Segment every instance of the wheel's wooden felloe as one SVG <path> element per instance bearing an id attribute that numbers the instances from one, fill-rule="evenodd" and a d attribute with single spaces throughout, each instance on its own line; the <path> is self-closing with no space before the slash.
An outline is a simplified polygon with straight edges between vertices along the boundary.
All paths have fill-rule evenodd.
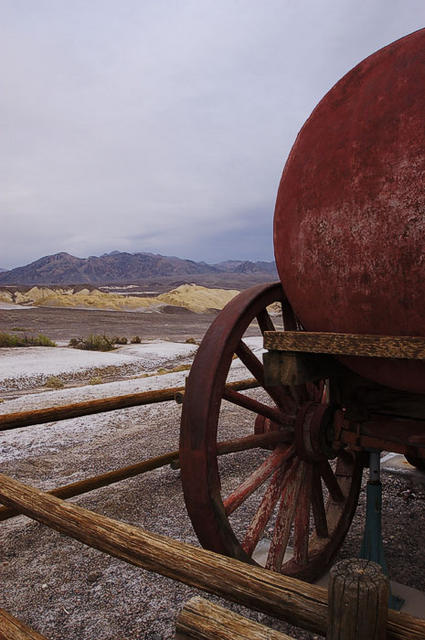
<path id="1" fill-rule="evenodd" d="M 276 302 L 281 304 L 284 327 L 293 330 L 299 328 L 279 283 L 256 286 L 234 298 L 218 316 L 207 333 L 198 351 L 188 380 L 183 407 L 180 449 L 183 486 L 187 508 L 199 540 L 204 547 L 251 563 L 258 544 L 268 550 L 262 563 L 273 570 L 305 579 L 314 579 L 326 569 L 344 539 L 356 507 L 361 477 L 361 466 L 353 454 L 344 450 L 331 462 L 322 454 L 311 456 L 303 445 L 306 436 L 296 436 L 296 430 L 303 429 L 311 422 L 311 442 L 315 442 L 314 415 L 323 415 L 324 382 L 294 387 L 265 387 L 263 364 L 242 339 L 247 329 L 256 319 L 262 334 L 275 328 L 267 307 Z M 238 485 L 227 489 L 225 473 L 221 478 L 217 457 L 220 442 L 227 437 L 221 434 L 220 409 L 223 399 L 245 409 L 249 424 L 258 436 L 264 434 L 264 442 L 256 440 L 258 448 L 252 451 Z M 263 387 L 258 398 L 237 392 L 227 392 L 224 388 L 235 353 Z M 247 435 L 246 426 L 240 433 L 241 442 Z M 276 440 L 270 441 L 270 431 L 277 432 Z M 236 524 L 231 525 L 235 511 L 238 515 Z M 295 416 L 302 416 L 303 426 Z M 245 520 L 243 532 L 239 522 Z M 247 420 L 241 419 L 241 424 L 247 424 Z"/>

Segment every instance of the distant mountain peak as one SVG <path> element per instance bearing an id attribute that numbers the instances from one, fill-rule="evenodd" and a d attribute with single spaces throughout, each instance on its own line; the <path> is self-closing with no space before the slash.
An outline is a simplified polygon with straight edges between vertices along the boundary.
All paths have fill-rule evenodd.
<path id="1" fill-rule="evenodd" d="M 43 257 L 27 265 L 0 273 L 0 285 L 55 285 L 86 284 L 97 285 L 113 283 L 128 283 L 155 277 L 171 276 L 184 280 L 188 279 L 191 274 L 202 274 L 226 272 L 248 274 L 262 272 L 276 275 L 276 269 L 273 262 L 256 262 L 232 260 L 214 265 L 176 257 L 142 252 L 135 253 L 121 252 L 116 250 L 99 256 L 91 256 L 87 258 L 79 258 L 66 252 L 61 252 Z"/>

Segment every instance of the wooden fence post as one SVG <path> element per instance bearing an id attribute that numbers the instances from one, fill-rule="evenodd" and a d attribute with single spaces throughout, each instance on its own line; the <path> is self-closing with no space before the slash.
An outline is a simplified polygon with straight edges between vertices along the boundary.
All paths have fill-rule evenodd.
<path id="1" fill-rule="evenodd" d="M 360 559 L 348 559 L 336 563 L 331 569 L 328 590 L 328 619 L 327 640 L 385 640 L 387 631 L 388 602 L 389 594 L 389 581 L 378 564 L 371 561 Z"/>

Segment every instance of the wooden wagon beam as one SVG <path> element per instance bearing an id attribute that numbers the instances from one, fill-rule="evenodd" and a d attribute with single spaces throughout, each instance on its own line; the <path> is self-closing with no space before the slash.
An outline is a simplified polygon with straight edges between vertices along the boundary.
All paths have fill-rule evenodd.
<path id="1" fill-rule="evenodd" d="M 0 608 L 0 640 L 47 640 L 46 638 L 23 623 L 4 610 Z"/>
<path id="2" fill-rule="evenodd" d="M 265 331 L 264 336 L 264 348 L 271 350 L 295 352 L 316 353 L 336 355 L 374 357 L 398 359 L 425 359 L 425 338 L 414 336 L 389 336 L 358 334 L 298 331 Z"/>
<path id="3" fill-rule="evenodd" d="M 112 519 L 66 502 L 0 474 L 0 501 L 9 506 L 44 524 L 84 543 L 139 567 L 155 572 L 285 620 L 290 623 L 322 634 L 326 633 L 327 617 L 327 593 L 325 589 L 254 566 L 147 531 Z M 408 615 L 389 611 L 387 628 L 388 638 L 392 640 L 419 640 L 425 638 L 425 622 Z"/>
<path id="4" fill-rule="evenodd" d="M 171 401 L 177 398 L 179 403 L 185 391 L 185 387 L 177 387 L 110 397 L 67 405 L 11 414 L 0 415 L 0 431 L 2 431 L 50 422 L 54 422 L 83 416 L 112 411 L 125 408 L 163 402 Z M 232 391 L 251 389 L 259 386 L 258 381 L 253 378 L 229 383 L 225 387 Z"/>

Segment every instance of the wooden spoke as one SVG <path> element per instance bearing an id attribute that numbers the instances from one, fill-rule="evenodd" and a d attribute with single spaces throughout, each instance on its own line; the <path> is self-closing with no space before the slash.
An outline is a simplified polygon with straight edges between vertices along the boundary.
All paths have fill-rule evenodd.
<path id="1" fill-rule="evenodd" d="M 259 325 L 262 335 L 266 331 L 274 331 L 275 329 L 274 325 L 267 310 L 268 309 L 263 309 L 257 316 L 257 321 Z"/>
<path id="2" fill-rule="evenodd" d="M 278 445 L 269 457 L 252 473 L 248 477 L 234 492 L 223 501 L 226 516 L 230 514 L 244 502 L 254 491 L 260 487 L 275 470 L 279 466 L 284 463 L 293 452 L 293 448 L 282 445 Z"/>
<path id="3" fill-rule="evenodd" d="M 353 453 L 344 449 L 339 451 L 340 463 L 338 469 L 338 476 L 345 475 L 350 477 L 350 468 L 353 462 Z"/>
<path id="4" fill-rule="evenodd" d="M 244 437 L 231 440 L 222 441 L 217 443 L 217 454 L 220 455 L 238 452 L 256 448 L 263 448 L 269 445 L 274 445 L 285 442 L 290 443 L 293 439 L 293 431 L 289 429 L 282 429 L 282 430 L 256 434 L 254 434 Z"/>
<path id="5" fill-rule="evenodd" d="M 297 320 L 295 315 L 292 309 L 287 301 L 283 301 L 282 304 L 282 314 L 283 326 L 285 331 L 295 331 L 299 328 Z"/>
<path id="6" fill-rule="evenodd" d="M 264 369 L 263 365 L 259 359 L 255 355 L 249 347 L 241 340 L 239 343 L 235 353 L 255 378 L 259 381 L 262 386 L 264 386 Z"/>
<path id="7" fill-rule="evenodd" d="M 298 564 L 303 565 L 307 563 L 308 559 L 308 550 L 310 533 L 309 528 L 312 487 L 312 464 L 304 463 L 300 463 L 305 467 L 304 472 L 304 480 L 300 490 L 294 522 L 294 561 Z"/>
<path id="8" fill-rule="evenodd" d="M 259 448 L 265 448 L 272 447 L 280 443 L 291 443 L 293 440 L 293 429 L 287 428 L 282 428 L 278 430 L 254 434 L 244 437 L 217 442 L 217 456 Z M 178 452 L 173 452 L 175 457 L 171 460 L 170 464 L 171 468 L 175 470 L 180 468 L 180 461 L 178 456 Z M 2 511 L 4 508 L 0 507 L 0 522 L 2 519 Z"/>
<path id="9" fill-rule="evenodd" d="M 312 495 L 311 499 L 312 505 L 312 509 L 316 532 L 318 537 L 322 538 L 326 538 L 329 536 L 327 522 L 321 479 L 320 472 L 317 466 L 314 464 L 312 472 Z"/>
<path id="10" fill-rule="evenodd" d="M 330 466 L 329 462 L 327 461 L 320 464 L 320 473 L 332 498 L 334 502 L 344 502 L 344 496 L 341 489 L 339 485 L 336 477 Z"/>
<path id="11" fill-rule="evenodd" d="M 299 491 L 304 478 L 305 470 L 304 465 L 300 465 L 300 460 L 295 458 L 285 477 L 281 500 L 275 526 L 273 538 L 270 547 L 266 564 L 266 568 L 276 571 L 280 571 L 288 542 L 292 523 L 294 519 L 295 510 L 297 506 Z"/>
<path id="12" fill-rule="evenodd" d="M 268 394 L 277 405 L 283 408 L 284 411 L 288 413 L 293 413 L 294 405 L 290 392 L 284 388 L 274 387 L 269 387 L 265 386 L 264 377 L 264 366 L 247 345 L 241 340 L 236 350 L 236 354 L 252 374 L 260 383 Z"/>
<path id="13" fill-rule="evenodd" d="M 276 408 L 271 407 L 245 395 L 230 389 L 225 389 L 223 393 L 223 399 L 261 415 L 279 424 L 288 425 L 293 425 L 294 421 L 294 416 L 289 416 L 284 414 Z"/>
<path id="14" fill-rule="evenodd" d="M 288 456 L 287 462 L 275 471 L 258 509 L 248 528 L 241 546 L 247 554 L 251 556 L 267 524 L 268 523 L 281 494 L 285 473 L 289 465 L 294 448 L 292 448 L 292 452 Z"/>

